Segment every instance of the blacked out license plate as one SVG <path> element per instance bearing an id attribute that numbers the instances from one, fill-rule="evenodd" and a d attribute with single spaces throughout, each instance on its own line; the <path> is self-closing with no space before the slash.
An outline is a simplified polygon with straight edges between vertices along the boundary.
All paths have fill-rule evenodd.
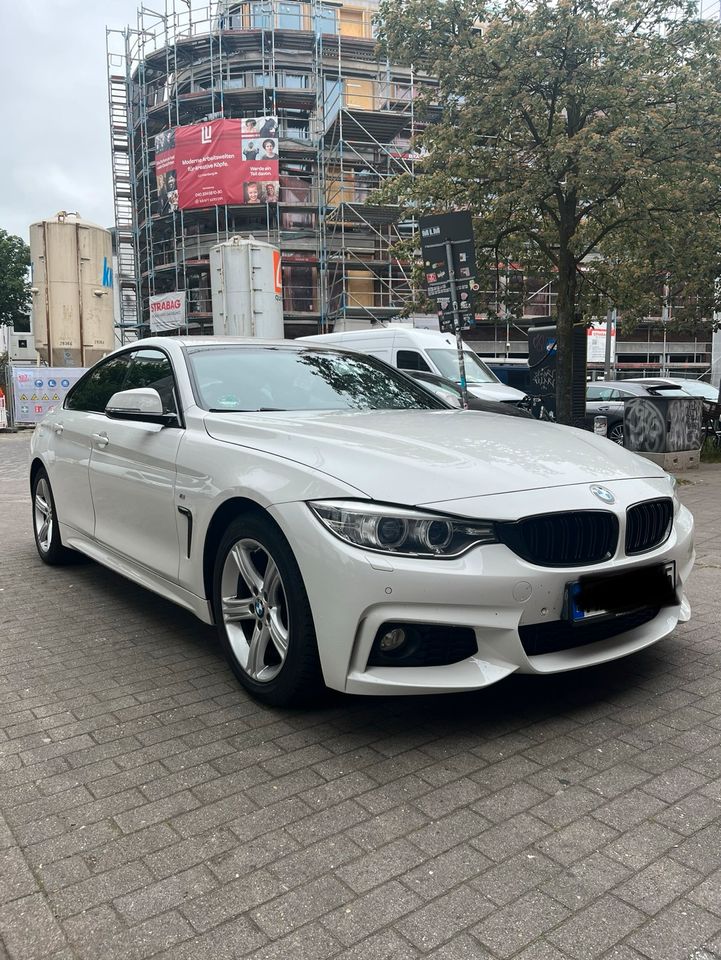
<path id="1" fill-rule="evenodd" d="M 617 615 L 645 608 L 658 608 L 675 605 L 679 602 L 676 587 L 676 573 L 675 562 L 669 562 L 613 573 L 584 576 L 566 586 L 564 602 L 564 618 L 576 624 L 592 618 Z"/>

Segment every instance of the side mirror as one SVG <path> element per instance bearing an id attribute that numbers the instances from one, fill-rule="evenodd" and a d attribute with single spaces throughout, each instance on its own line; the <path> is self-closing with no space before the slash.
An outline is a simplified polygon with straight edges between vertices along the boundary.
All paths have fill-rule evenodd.
<path id="1" fill-rule="evenodd" d="M 137 388 L 118 392 L 112 395 L 105 408 L 105 415 L 112 419 L 153 423 L 166 426 L 177 424 L 177 417 L 175 413 L 164 412 L 161 398 L 157 390 L 150 388 Z"/>

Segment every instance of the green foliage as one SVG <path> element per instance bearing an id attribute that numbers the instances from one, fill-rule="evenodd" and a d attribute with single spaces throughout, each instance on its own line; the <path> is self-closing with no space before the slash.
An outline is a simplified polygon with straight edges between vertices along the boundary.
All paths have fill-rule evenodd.
<path id="1" fill-rule="evenodd" d="M 29 308 L 30 294 L 30 285 L 28 277 L 28 269 L 30 265 L 30 249 L 21 238 L 10 234 L 0 228 L 0 324 L 12 324 L 23 317 Z"/>
<path id="2" fill-rule="evenodd" d="M 398 176 L 385 187 L 385 198 L 412 207 L 415 213 L 464 208 L 473 210 L 480 272 L 492 273 L 502 262 L 522 263 L 525 269 L 555 283 L 558 294 L 559 367 L 557 407 L 562 420 L 570 417 L 571 330 L 575 317 L 603 315 L 613 303 L 630 323 L 647 314 L 659 315 L 664 289 L 680 320 L 709 316 L 719 295 L 714 281 L 721 273 L 721 29 L 717 23 L 698 19 L 694 3 L 660 0 L 548 0 L 484 2 L 473 0 L 383 0 L 379 15 L 379 43 L 387 56 L 438 78 L 438 86 L 425 96 L 439 113 L 440 121 L 429 125 L 419 139 L 428 152 L 415 177 Z"/>
<path id="3" fill-rule="evenodd" d="M 721 448 L 715 445 L 715 444 L 711 438 L 707 438 L 704 443 L 701 450 L 701 461 L 707 463 L 721 463 Z"/>

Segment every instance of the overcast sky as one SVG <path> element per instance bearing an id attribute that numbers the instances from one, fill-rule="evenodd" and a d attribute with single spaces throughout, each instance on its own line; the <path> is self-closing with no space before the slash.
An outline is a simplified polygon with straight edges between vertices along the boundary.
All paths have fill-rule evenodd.
<path id="1" fill-rule="evenodd" d="M 29 239 L 29 224 L 62 210 L 77 211 L 85 218 L 104 226 L 112 226 L 114 221 L 109 143 L 105 31 L 106 25 L 119 28 L 136 23 L 137 0 L 0 0 L 0 219 L 0 228 Z M 163 8 L 162 0 L 146 2 L 146 6 Z"/>
<path id="2" fill-rule="evenodd" d="M 105 26 L 122 27 L 135 21 L 137 0 L 20 0 L 0 0 L 0 217 L 0 228 L 29 239 L 29 224 L 62 210 L 78 211 L 84 218 L 109 227 L 114 221 L 109 142 L 105 34 Z"/>

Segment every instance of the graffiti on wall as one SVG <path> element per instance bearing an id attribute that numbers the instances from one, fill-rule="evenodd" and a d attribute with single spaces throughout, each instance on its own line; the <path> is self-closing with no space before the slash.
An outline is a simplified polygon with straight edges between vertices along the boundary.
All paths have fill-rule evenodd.
<path id="1" fill-rule="evenodd" d="M 702 442 L 702 399 L 693 397 L 689 401 L 685 399 L 669 399 L 667 445 L 668 452 L 700 449 Z"/>
<path id="2" fill-rule="evenodd" d="M 698 397 L 635 397 L 624 402 L 624 444 L 627 449 L 641 452 L 658 453 L 696 450 L 700 448 L 702 440 L 702 403 Z"/>

